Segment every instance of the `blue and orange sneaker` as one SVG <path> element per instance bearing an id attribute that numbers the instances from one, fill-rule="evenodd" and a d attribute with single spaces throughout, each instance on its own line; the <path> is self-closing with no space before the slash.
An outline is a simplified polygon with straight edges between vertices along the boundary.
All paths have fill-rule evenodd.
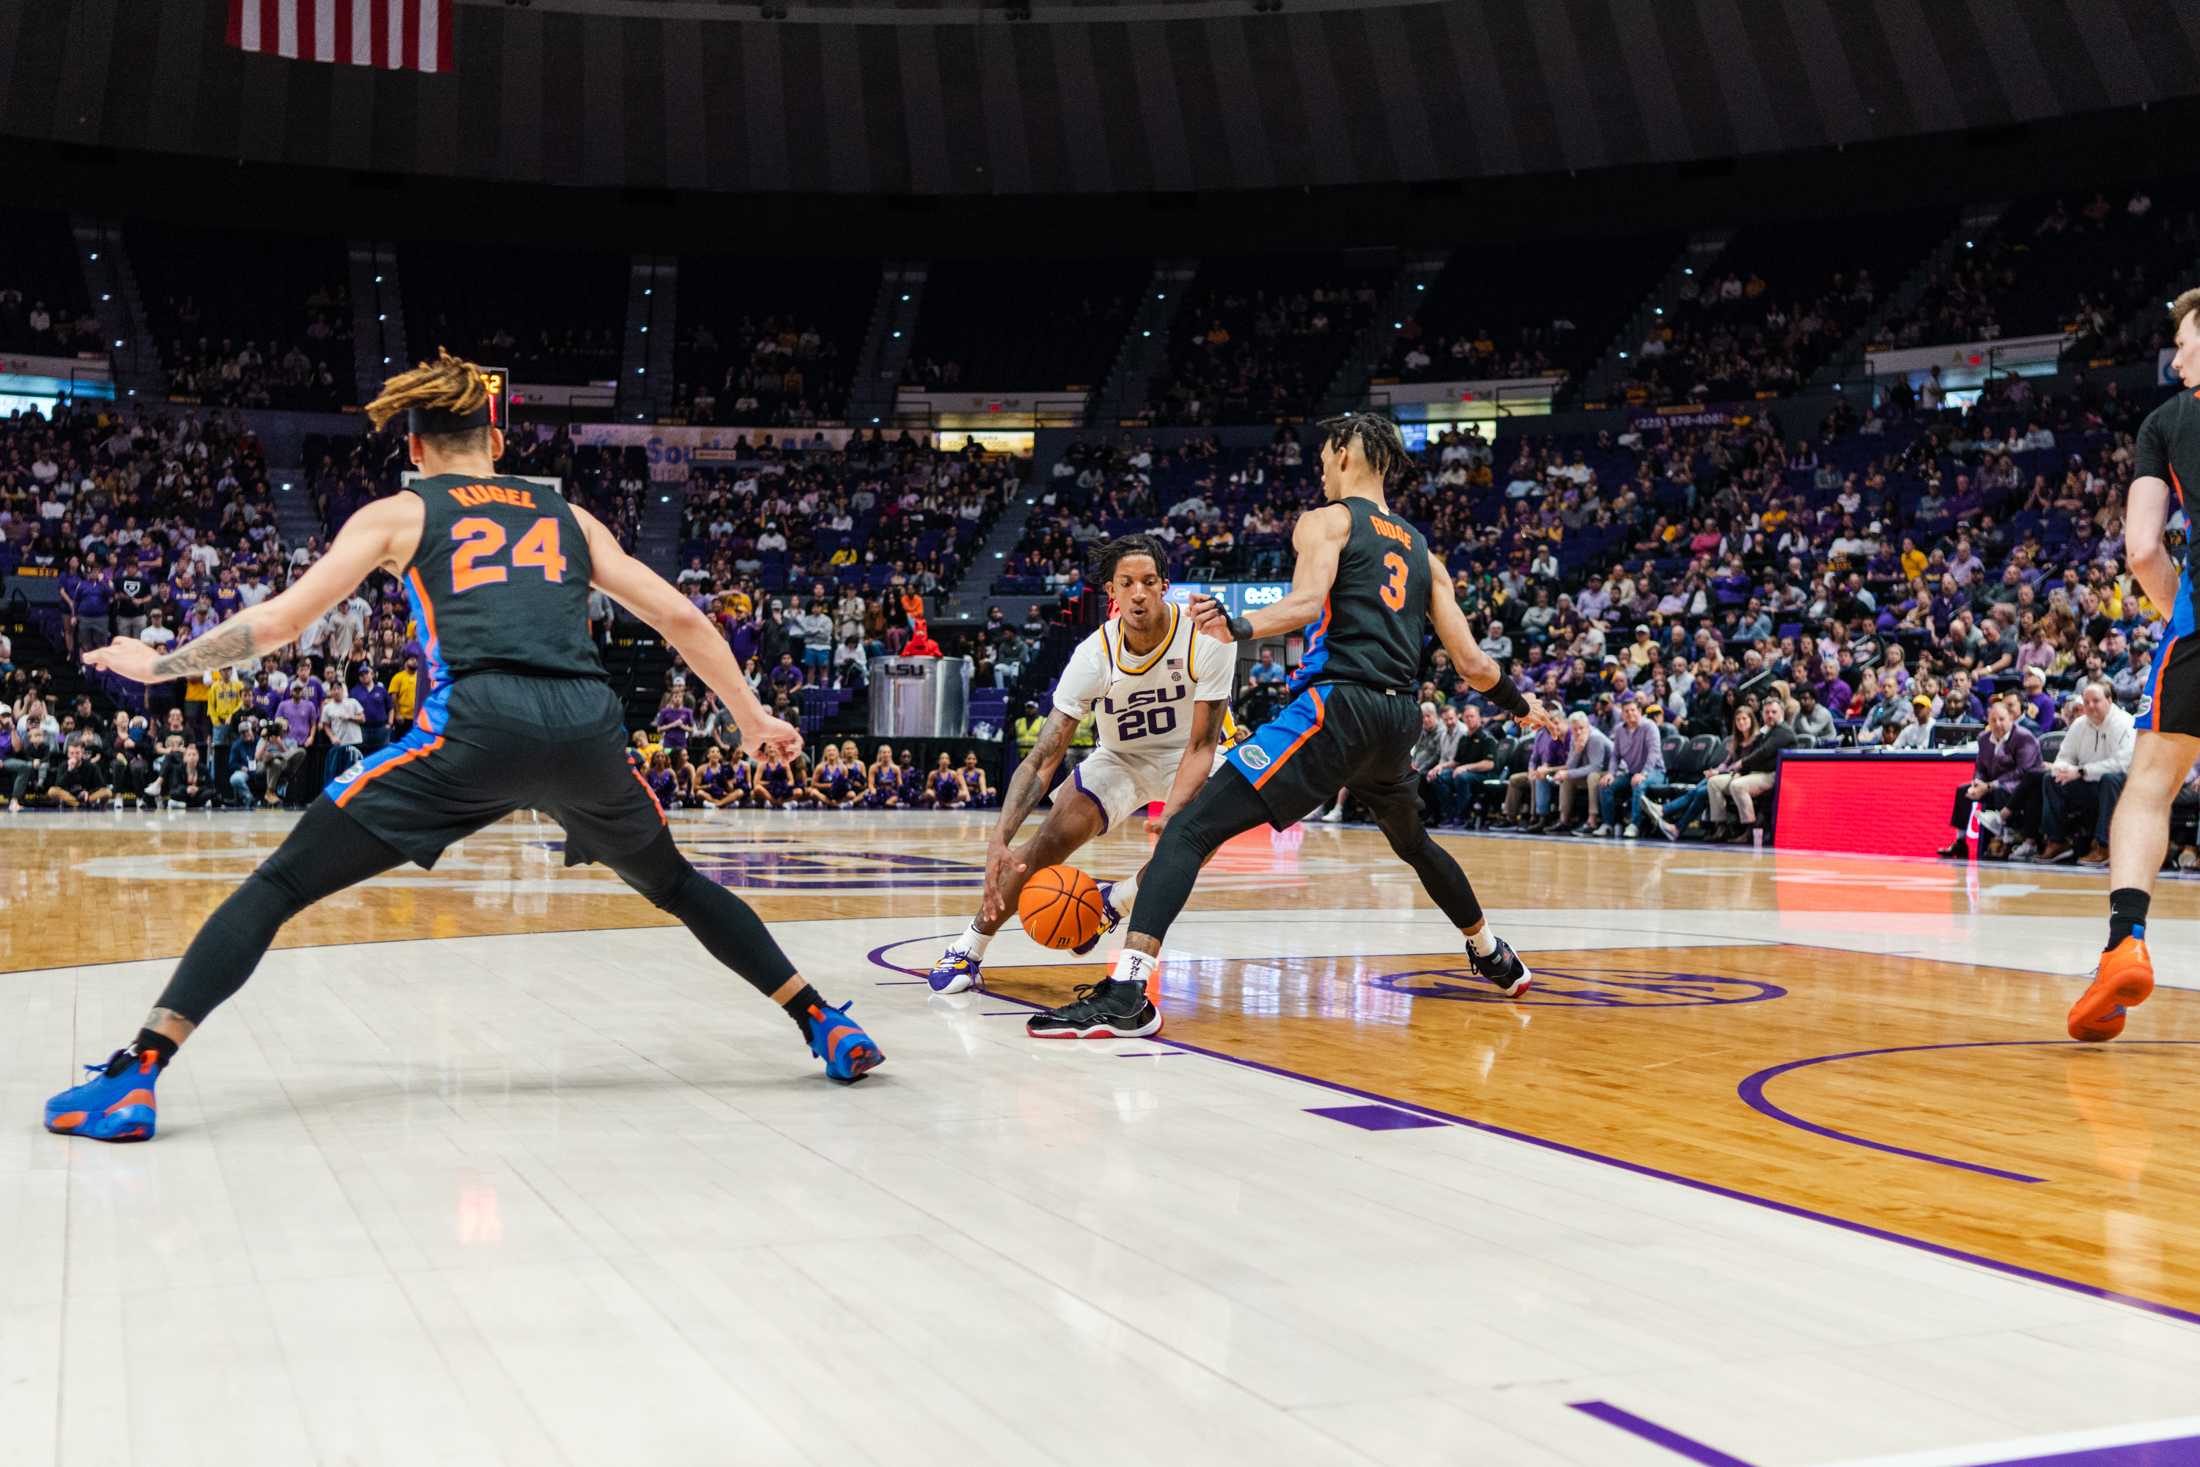
<path id="1" fill-rule="evenodd" d="M 146 1141 L 154 1137 L 156 1126 L 156 1088 L 159 1068 L 156 1055 L 118 1050 L 106 1063 L 85 1066 L 95 1077 L 55 1096 L 46 1103 L 45 1128 L 52 1133 L 110 1142 Z"/>
<path id="2" fill-rule="evenodd" d="M 926 977 L 933 991 L 945 994 L 955 994 L 984 988 L 981 960 L 959 950 L 949 949 L 935 964 Z"/>
<path id="3" fill-rule="evenodd" d="M 1101 924 L 1089 940 L 1071 948 L 1073 955 L 1083 956 L 1091 953 L 1105 936 L 1114 930 L 1121 921 L 1123 914 L 1112 901 L 1112 895 L 1116 882 L 1108 882 L 1097 885 L 1103 907 L 1103 918 Z"/>
<path id="4" fill-rule="evenodd" d="M 2125 1027 L 2127 1010 L 2146 1001 L 2155 987 L 2150 955 L 2142 937 L 2136 932 L 2100 956 L 2095 979 L 2068 1012 L 2066 1027 L 2072 1038 L 2084 1042 L 2105 1042 L 2118 1036 Z"/>
<path id="5" fill-rule="evenodd" d="M 824 1062 L 828 1077 L 842 1083 L 853 1083 L 884 1062 L 883 1052 L 867 1033 L 847 1015 L 852 1002 L 837 1006 L 812 1006 L 809 1012 L 808 1038 L 812 1053 Z"/>

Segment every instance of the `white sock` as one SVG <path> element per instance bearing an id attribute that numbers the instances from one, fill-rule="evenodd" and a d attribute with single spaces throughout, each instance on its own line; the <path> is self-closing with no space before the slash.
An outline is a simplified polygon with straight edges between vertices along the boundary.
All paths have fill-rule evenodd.
<path id="1" fill-rule="evenodd" d="M 1136 873 L 1130 877 L 1109 884 L 1104 899 L 1120 916 L 1129 917 L 1137 894 L 1139 877 Z"/>
<path id="2" fill-rule="evenodd" d="M 1134 983 L 1145 989 L 1159 965 L 1158 957 L 1125 948 L 1118 956 L 1110 976 L 1112 981 Z"/>
<path id="3" fill-rule="evenodd" d="M 977 930 L 973 921 L 957 938 L 950 943 L 948 951 L 964 953 L 974 959 L 982 959 L 993 936 Z"/>
<path id="4" fill-rule="evenodd" d="M 1475 955 L 1487 957 L 1496 952 L 1497 942 L 1486 920 L 1479 930 L 1466 936 L 1470 948 Z"/>

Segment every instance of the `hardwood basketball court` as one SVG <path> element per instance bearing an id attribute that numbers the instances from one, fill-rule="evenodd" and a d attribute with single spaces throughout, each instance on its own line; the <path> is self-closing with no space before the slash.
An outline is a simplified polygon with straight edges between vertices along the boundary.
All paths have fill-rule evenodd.
<path id="1" fill-rule="evenodd" d="M 988 954 L 989 991 L 937 998 L 920 976 L 975 904 L 989 816 L 675 817 L 697 864 L 756 905 L 828 998 L 855 997 L 889 1064 L 850 1091 L 823 1082 L 783 1019 L 602 868 L 563 869 L 557 827 L 519 819 L 308 912 L 169 1074 L 155 1146 L 74 1146 L 37 1129 L 34 1105 L 130 1034 L 199 920 L 283 835 L 281 817 L 107 814 L 0 819 L 0 1032 L 7 1036 L 0 1199 L 0 1461 L 640 1460 L 1004 1462 L 1991 1463 L 2103 1448 L 2200 1452 L 2200 1140 L 2189 1097 L 2200 1050 L 2200 884 L 2164 881 L 2149 930 L 2164 986 L 2111 1046 L 2070 1044 L 2061 1023 L 2104 929 L 2100 873 L 1601 842 L 1449 836 L 1499 927 L 1539 975 L 1525 1001 L 1504 1002 L 1471 977 L 1453 934 L 1373 830 L 1319 826 L 1240 837 L 1208 870 L 1164 962 L 1164 1034 L 1146 1041 L 1035 1044 L 1019 1021 L 1102 971 L 1007 932 Z M 1144 837 L 1119 832 L 1080 859 L 1103 878 L 1142 860 Z M 91 1353 L 128 1320 L 129 1359 Z"/>

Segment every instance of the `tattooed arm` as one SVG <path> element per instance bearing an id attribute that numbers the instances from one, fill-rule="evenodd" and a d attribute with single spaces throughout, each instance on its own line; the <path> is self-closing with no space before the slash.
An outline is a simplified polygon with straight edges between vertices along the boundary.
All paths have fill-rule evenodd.
<path id="1" fill-rule="evenodd" d="M 425 514 L 419 499 L 410 493 L 388 497 L 357 512 L 344 526 L 324 556 L 285 591 L 237 614 L 190 642 L 164 653 L 135 638 L 119 638 L 85 655 L 85 664 L 144 684 L 189 676 L 241 663 L 295 641 L 306 627 L 345 598 L 377 567 L 399 573 L 414 556 Z"/>
<path id="2" fill-rule="evenodd" d="M 1075 733 L 1080 721 L 1059 710 L 1051 710 L 1033 749 L 1018 765 L 1003 796 L 1002 811 L 989 844 L 981 915 L 985 920 L 1002 921 L 1009 910 L 1005 896 L 1011 876 L 1023 874 L 1027 867 L 1008 844 L 1046 793 Z"/>

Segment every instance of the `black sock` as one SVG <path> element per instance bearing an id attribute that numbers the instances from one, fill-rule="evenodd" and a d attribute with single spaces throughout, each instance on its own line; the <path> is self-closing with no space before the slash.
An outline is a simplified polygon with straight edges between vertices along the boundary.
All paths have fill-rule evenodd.
<path id="1" fill-rule="evenodd" d="M 156 1069 L 163 1069 L 174 1059 L 178 1046 L 177 1041 L 151 1030 L 141 1029 L 126 1053 L 137 1058 L 149 1054 L 155 1057 Z"/>
<path id="2" fill-rule="evenodd" d="M 786 1001 L 783 1006 L 796 1023 L 806 1040 L 812 1036 L 813 1010 L 823 1011 L 825 1002 L 812 986 L 805 984 L 800 991 Z"/>
<path id="3" fill-rule="evenodd" d="M 2126 938 L 2135 936 L 2144 939 L 2144 928 L 2150 905 L 2150 893 L 2136 888 L 2119 888 L 2110 893 L 2110 925 L 2108 941 L 2103 951 L 2112 950 Z"/>

